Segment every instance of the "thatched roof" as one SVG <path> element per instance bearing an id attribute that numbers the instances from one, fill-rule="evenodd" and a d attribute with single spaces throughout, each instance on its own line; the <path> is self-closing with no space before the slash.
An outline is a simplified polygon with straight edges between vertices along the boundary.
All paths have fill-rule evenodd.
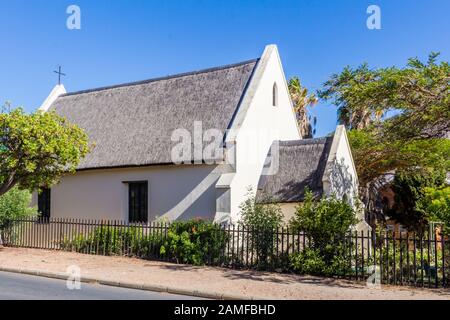
<path id="1" fill-rule="evenodd" d="M 65 94 L 58 98 L 50 108 L 79 126 L 87 132 L 91 143 L 95 143 L 95 147 L 80 165 L 78 169 L 85 169 L 136 166 L 172 163 L 171 150 L 175 143 L 171 141 L 172 132 L 176 129 L 186 129 L 192 133 L 195 121 L 202 121 L 203 130 L 217 129 L 224 133 L 229 127 L 257 63 L 257 59 L 232 65 L 150 80 Z"/>
<path id="2" fill-rule="evenodd" d="M 270 202 L 279 202 L 283 203 L 300 202 L 304 200 L 304 193 L 305 187 L 308 187 L 316 197 L 320 197 L 323 192 L 322 180 L 332 144 L 333 137 L 321 138 L 279 142 L 279 167 L 277 172 L 273 175 L 262 175 L 259 182 L 257 194 L 257 200 L 259 203 Z M 270 166 L 269 159 L 266 163 Z M 268 155 L 268 159 L 273 156 Z"/>

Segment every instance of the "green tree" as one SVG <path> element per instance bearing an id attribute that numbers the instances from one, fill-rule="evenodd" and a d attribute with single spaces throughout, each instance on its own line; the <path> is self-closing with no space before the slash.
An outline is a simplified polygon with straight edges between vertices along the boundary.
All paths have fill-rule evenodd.
<path id="1" fill-rule="evenodd" d="M 444 230 L 445 234 L 450 235 L 450 186 L 443 186 L 436 188 L 430 187 L 424 188 L 424 196 L 418 205 L 418 209 L 424 212 L 424 214 L 428 216 L 428 219 L 432 221 L 444 223 Z"/>
<path id="2" fill-rule="evenodd" d="M 291 98 L 293 104 L 301 134 L 303 138 L 312 138 L 314 133 L 310 120 L 310 117 L 308 113 L 308 107 L 312 107 L 318 103 L 318 99 L 314 93 L 308 93 L 308 90 L 304 87 L 302 85 L 298 77 L 294 77 L 289 80 L 288 86 Z M 316 122 L 316 118 L 314 118 L 314 123 Z"/>
<path id="3" fill-rule="evenodd" d="M 0 197 L 0 244 L 1 246 L 3 237 L 2 233 L 10 227 L 15 219 L 21 218 L 25 218 L 37 215 L 37 209 L 30 207 L 31 195 L 29 191 L 24 190 L 20 190 L 16 187 L 1 196 Z"/>
<path id="4" fill-rule="evenodd" d="M 429 137 L 440 137 L 442 133 L 450 131 L 450 66 L 448 62 L 437 63 L 438 53 L 431 53 L 426 63 L 422 62 L 416 58 L 410 58 L 405 68 L 394 67 L 377 69 L 370 69 L 366 63 L 355 69 L 347 67 L 339 74 L 334 74 L 331 79 L 324 83 L 324 89 L 318 92 L 319 99 L 331 100 L 338 108 L 339 121 L 350 129 L 364 129 L 371 125 L 380 123 L 383 115 L 389 111 L 399 114 L 383 124 L 385 134 L 389 133 L 407 139 Z"/>
<path id="5" fill-rule="evenodd" d="M 394 207 L 386 213 L 392 218 L 405 226 L 410 230 L 423 231 L 428 223 L 431 215 L 424 210 L 421 210 L 420 205 L 424 200 L 427 188 L 434 188 L 442 186 L 445 181 L 445 174 L 441 172 L 415 170 L 411 172 L 397 172 L 391 184 L 391 187 L 395 194 L 394 199 Z"/>
<path id="6" fill-rule="evenodd" d="M 369 186 L 369 184 L 386 175 L 395 173 L 397 171 L 414 171 L 420 168 L 430 168 L 436 171 L 447 171 L 450 167 L 450 140 L 439 138 L 429 138 L 409 140 L 384 137 L 375 129 L 367 129 L 363 130 L 351 130 L 348 134 L 360 184 L 363 190 Z"/>
<path id="7" fill-rule="evenodd" d="M 370 69 L 366 63 L 355 69 L 347 67 L 339 74 L 333 75 L 324 85 L 324 89 L 318 92 L 319 98 L 332 101 L 338 108 L 338 120 L 350 130 L 349 137 L 360 182 L 360 192 L 369 211 L 373 206 L 377 184 L 387 175 L 400 171 L 412 171 L 418 169 L 450 170 L 450 140 L 443 138 L 450 129 L 450 66 L 448 62 L 436 62 L 439 54 L 433 52 L 425 63 L 416 58 L 409 59 L 405 68 L 394 67 L 377 69 Z"/>
<path id="8" fill-rule="evenodd" d="M 38 112 L 27 114 L 20 107 L 9 112 L 0 112 L 0 196 L 4 194 L 16 186 L 30 191 L 49 186 L 57 182 L 62 175 L 66 173 L 74 172 L 81 159 L 88 153 L 88 138 L 84 131 L 53 112 Z"/>
<path id="9" fill-rule="evenodd" d="M 30 207 L 31 197 L 30 191 L 24 190 L 20 190 L 16 187 L 0 197 L 0 230 L 8 226 L 11 220 L 18 218 L 24 218 L 32 216 L 37 214 L 36 208 Z"/>

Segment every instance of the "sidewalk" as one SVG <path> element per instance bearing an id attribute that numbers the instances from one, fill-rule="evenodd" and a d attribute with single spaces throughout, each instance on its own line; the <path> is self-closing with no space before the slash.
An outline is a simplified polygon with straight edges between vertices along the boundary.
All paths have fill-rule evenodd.
<path id="1" fill-rule="evenodd" d="M 379 300 L 408 299 L 450 299 L 450 290 L 413 289 L 402 287 L 383 286 L 383 289 L 367 288 L 362 284 L 339 280 L 294 275 L 252 271 L 244 271 L 207 267 L 198 267 L 179 265 L 121 257 L 111 257 L 84 255 L 75 253 L 28 249 L 4 248 L 0 250 L 0 271 L 12 271 L 64 278 L 67 268 L 72 265 L 80 266 L 84 281 L 135 288 L 220 299 L 324 299 L 328 300 L 347 299 Z"/>

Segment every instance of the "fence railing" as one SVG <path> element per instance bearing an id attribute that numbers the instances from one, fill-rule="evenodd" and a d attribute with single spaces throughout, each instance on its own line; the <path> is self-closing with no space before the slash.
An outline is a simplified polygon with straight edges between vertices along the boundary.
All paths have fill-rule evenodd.
<path id="1" fill-rule="evenodd" d="M 381 284 L 407 285 L 425 287 L 448 287 L 450 283 L 450 242 L 436 230 L 432 232 L 421 234 L 388 231 L 378 232 L 353 232 L 343 237 L 330 240 L 320 247 L 338 247 L 341 260 L 340 269 L 331 275 L 342 278 L 364 281 L 368 279 L 379 280 Z M 171 262 L 180 262 L 175 254 L 161 248 L 167 245 L 170 224 L 157 222 L 149 223 L 126 223 L 122 221 L 102 221 L 71 219 L 55 219 L 15 219 L 8 228 L 2 231 L 2 238 L 5 246 L 70 251 L 88 254 L 129 256 L 152 260 L 161 260 Z M 317 249 L 319 241 L 311 235 L 303 232 L 295 232 L 285 227 L 274 230 L 257 230 L 239 225 L 217 226 L 211 238 L 221 239 L 218 247 L 208 242 L 203 249 L 204 255 L 202 263 L 208 265 L 237 268 L 256 268 L 270 270 L 292 271 L 292 258 L 312 249 Z"/>

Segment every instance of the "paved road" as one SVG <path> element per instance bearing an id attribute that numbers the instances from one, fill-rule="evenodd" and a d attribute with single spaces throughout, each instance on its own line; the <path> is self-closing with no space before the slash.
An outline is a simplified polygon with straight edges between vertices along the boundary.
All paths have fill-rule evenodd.
<path id="1" fill-rule="evenodd" d="M 81 285 L 81 290 L 70 290 L 66 288 L 66 281 L 41 277 L 10 273 L 0 272 L 0 300 L 99 300 L 170 300 L 195 299 L 192 297 L 175 295 L 145 291 L 83 283 Z"/>

